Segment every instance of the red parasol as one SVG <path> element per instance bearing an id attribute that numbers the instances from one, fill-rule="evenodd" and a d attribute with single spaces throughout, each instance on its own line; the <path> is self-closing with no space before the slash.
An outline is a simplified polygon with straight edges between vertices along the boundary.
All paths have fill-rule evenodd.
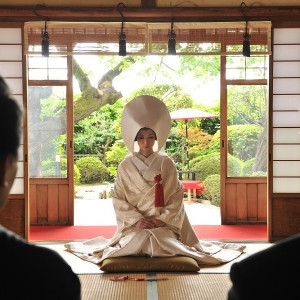
<path id="1" fill-rule="evenodd" d="M 189 108 L 185 104 L 184 108 L 174 111 L 170 113 L 171 119 L 172 120 L 184 120 L 186 125 L 186 140 L 187 142 L 188 134 L 188 124 L 187 126 L 188 120 L 193 119 L 213 118 L 215 118 L 220 117 L 217 115 L 213 114 L 199 110 L 195 109 Z M 188 160 L 188 148 L 187 150 L 187 162 Z"/>

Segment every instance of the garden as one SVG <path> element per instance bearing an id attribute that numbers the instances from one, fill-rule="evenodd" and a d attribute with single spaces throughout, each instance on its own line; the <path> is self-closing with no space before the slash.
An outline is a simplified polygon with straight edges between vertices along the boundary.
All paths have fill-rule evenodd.
<path id="1" fill-rule="evenodd" d="M 75 186 L 87 185 L 110 185 L 114 182 L 118 166 L 127 154 L 127 150 L 121 138 L 120 122 L 123 109 L 126 104 L 137 96 L 145 94 L 157 97 L 165 103 L 170 113 L 185 106 L 220 116 L 220 56 L 174 56 L 136 57 L 96 56 L 88 57 L 83 55 L 73 57 L 74 87 L 73 95 L 74 103 L 74 178 Z M 262 146 L 266 139 L 266 90 L 260 86 L 230 86 L 228 90 L 227 141 L 228 148 L 227 165 L 227 176 L 232 177 L 266 176 L 266 148 Z M 188 121 L 188 138 L 186 134 L 185 122 L 180 120 L 172 120 L 172 128 L 164 150 L 174 161 L 179 171 L 197 171 L 195 179 L 205 181 L 205 189 L 198 199 L 209 199 L 215 206 L 220 206 L 220 117 L 214 118 L 194 119 Z M 41 143 L 35 135 L 30 137 L 30 154 L 34 162 L 30 167 L 30 177 L 67 177 L 67 162 L 66 131 L 53 129 L 52 133 L 48 131 L 47 142 Z M 35 91 L 39 106 L 35 120 L 37 127 L 50 118 L 57 119 L 66 109 L 65 98 L 59 93 L 59 87 L 49 87 Z M 248 58 L 253 65 L 263 63 L 263 58 Z M 236 60 L 228 61 L 232 67 L 236 65 Z"/>

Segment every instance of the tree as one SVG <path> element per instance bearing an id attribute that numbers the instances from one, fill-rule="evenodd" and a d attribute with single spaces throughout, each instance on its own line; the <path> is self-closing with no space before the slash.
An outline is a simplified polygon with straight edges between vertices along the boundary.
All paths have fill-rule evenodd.
<path id="1" fill-rule="evenodd" d="M 135 59 L 131 57 L 128 57 L 120 61 L 102 76 L 98 82 L 97 88 L 93 87 L 88 76 L 74 58 L 73 61 L 73 70 L 75 78 L 78 80 L 81 94 L 74 102 L 74 124 L 96 111 L 101 107 L 107 104 L 112 104 L 122 97 L 121 93 L 116 91 L 113 86 L 113 79 L 131 64 L 135 63 Z M 57 123 L 57 119 L 61 117 L 59 114 L 53 114 L 53 110 L 41 119 L 41 114 L 43 109 L 42 100 L 48 98 L 53 92 L 53 87 L 31 87 L 29 90 L 29 96 L 31 108 L 31 115 L 29 115 L 29 123 L 31 135 L 29 138 L 30 146 L 30 159 L 31 163 L 30 170 L 30 176 L 42 177 L 42 154 L 44 146 L 47 142 L 57 135 L 57 131 L 48 129 L 47 134 L 42 134 L 40 128 L 55 128 Z M 61 126 L 61 134 L 66 134 L 66 122 L 65 126 Z"/>
<path id="2" fill-rule="evenodd" d="M 256 86 L 250 85 L 248 86 L 232 86 L 228 91 L 228 119 L 230 124 L 251 124 L 256 125 L 261 127 L 261 131 L 258 137 L 258 140 L 256 150 L 254 167 L 253 171 L 266 171 L 267 167 L 267 161 L 266 157 L 267 149 L 267 102 L 267 90 L 265 86 Z"/>
<path id="3" fill-rule="evenodd" d="M 162 76 L 169 79 L 170 83 L 174 82 L 174 76 L 179 76 L 178 83 L 182 75 L 188 73 L 194 76 L 207 75 L 213 71 L 216 75 L 216 71 L 219 67 L 218 59 L 204 56 L 200 58 L 174 57 L 180 60 L 180 64 L 174 67 L 170 61 L 171 57 L 165 56 L 158 57 L 155 63 L 148 62 L 144 68 L 146 57 L 110 57 L 104 56 L 99 58 L 107 67 L 104 72 L 99 72 L 101 75 L 96 87 L 92 85 L 87 70 L 73 58 L 73 74 L 78 83 L 80 90 L 80 95 L 74 97 L 74 122 L 75 124 L 93 114 L 100 108 L 108 104 L 113 105 L 118 100 L 122 98 L 121 92 L 116 90 L 114 83 L 115 79 L 121 77 L 126 73 L 135 72 L 134 67 L 140 66 L 138 73 L 146 76 L 152 80 L 152 84 L 161 81 Z M 182 93 L 176 84 L 153 85 L 153 95 L 161 98 L 167 105 L 171 111 L 186 104 L 190 104 L 193 102 L 191 97 L 185 93 Z M 36 163 L 35 169 L 39 169 L 38 174 L 41 177 L 41 159 L 40 154 L 46 142 L 53 137 L 53 133 L 49 132 L 47 134 L 31 136 L 30 149 L 30 159 Z M 54 128 L 57 122 L 58 115 L 52 116 L 51 112 L 42 120 L 34 119 L 39 121 L 33 125 L 37 128 Z M 47 99 L 42 90 L 37 88 L 33 94 L 28 95 L 36 102 L 37 108 L 36 113 L 42 110 L 40 99 Z M 109 133 L 108 133 L 104 142 L 104 151 L 108 148 L 112 141 Z M 151 84 L 146 89 L 139 91 L 143 93 L 149 92 Z M 48 94 L 52 95 L 52 88 L 47 86 Z M 64 129 L 61 129 L 61 134 L 65 134 Z M 204 61 L 208 62 L 209 69 Z M 176 97 L 180 93 L 182 97 Z M 133 93 L 132 97 L 138 95 Z M 133 98 L 127 98 L 128 101 Z"/>

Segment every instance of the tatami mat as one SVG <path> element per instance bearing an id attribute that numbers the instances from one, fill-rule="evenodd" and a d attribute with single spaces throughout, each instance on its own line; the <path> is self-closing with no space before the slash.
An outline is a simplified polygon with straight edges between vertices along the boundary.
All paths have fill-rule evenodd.
<path id="1" fill-rule="evenodd" d="M 132 300 L 134 299 L 139 300 L 147 300 L 147 285 L 146 281 L 133 281 L 129 280 L 125 281 L 118 281 L 116 282 L 109 279 L 112 275 L 108 275 L 102 274 L 93 275 L 89 274 L 90 275 L 78 275 L 81 282 L 81 290 L 82 300 L 97 300 L 95 299 L 104 300 L 115 300 L 113 299 Z M 145 274 L 131 274 L 130 277 L 132 278 L 145 277 Z M 127 275 L 125 274 L 117 274 L 120 275 Z"/>
<path id="2" fill-rule="evenodd" d="M 169 280 L 159 281 L 157 282 L 158 298 L 160 300 L 187 299 L 195 299 L 199 300 L 206 299 L 213 300 L 211 299 L 218 300 L 227 299 L 227 293 L 231 286 L 231 282 L 228 274 L 157 274 L 157 278 L 163 277 L 167 277 Z"/>
<path id="3" fill-rule="evenodd" d="M 167 272 L 161 273 L 141 273 L 111 274 L 105 273 L 100 270 L 98 265 L 84 261 L 64 249 L 64 243 L 58 242 L 45 243 L 35 243 L 40 245 L 57 251 L 67 262 L 78 276 L 81 282 L 82 292 L 82 300 L 107 300 L 134 300 L 171 300 L 175 299 L 190 300 L 194 299 L 197 300 L 227 300 L 227 293 L 231 286 L 231 282 L 229 276 L 230 268 L 232 264 L 272 245 L 271 243 L 243 243 L 246 247 L 245 252 L 239 257 L 233 261 L 228 263 L 216 266 L 200 266 L 200 271 L 195 273 L 171 273 Z M 131 278 L 149 278 L 153 277 L 160 278 L 167 278 L 166 280 L 150 281 L 135 281 L 131 280 L 119 281 L 111 281 L 110 278 L 117 275 L 127 275 Z"/>
<path id="4" fill-rule="evenodd" d="M 134 281 L 130 280 L 122 281 L 111 281 L 110 278 L 113 275 L 103 274 L 98 274 L 78 275 L 81 282 L 82 292 L 82 300 L 98 299 L 101 300 L 115 300 L 113 299 L 131 300 L 135 299 L 140 300 L 172 300 L 176 299 L 187 300 L 226 300 L 228 291 L 232 285 L 228 274 L 215 274 L 163 273 L 153 274 L 157 279 L 164 278 L 166 280 L 150 281 Z M 138 278 L 145 277 L 145 274 L 130 274 L 129 278 Z M 116 274 L 120 276 L 127 274 Z"/>

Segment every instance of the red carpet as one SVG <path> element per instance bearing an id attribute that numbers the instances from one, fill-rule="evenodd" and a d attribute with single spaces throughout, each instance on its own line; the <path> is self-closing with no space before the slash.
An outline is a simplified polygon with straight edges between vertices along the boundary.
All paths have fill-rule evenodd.
<path id="1" fill-rule="evenodd" d="M 30 241 L 54 240 L 56 241 L 63 240 L 90 239 L 101 235 L 107 238 L 111 238 L 116 230 L 116 226 L 30 226 Z M 199 239 L 227 239 L 256 240 L 267 240 L 267 225 L 192 225 Z"/>

